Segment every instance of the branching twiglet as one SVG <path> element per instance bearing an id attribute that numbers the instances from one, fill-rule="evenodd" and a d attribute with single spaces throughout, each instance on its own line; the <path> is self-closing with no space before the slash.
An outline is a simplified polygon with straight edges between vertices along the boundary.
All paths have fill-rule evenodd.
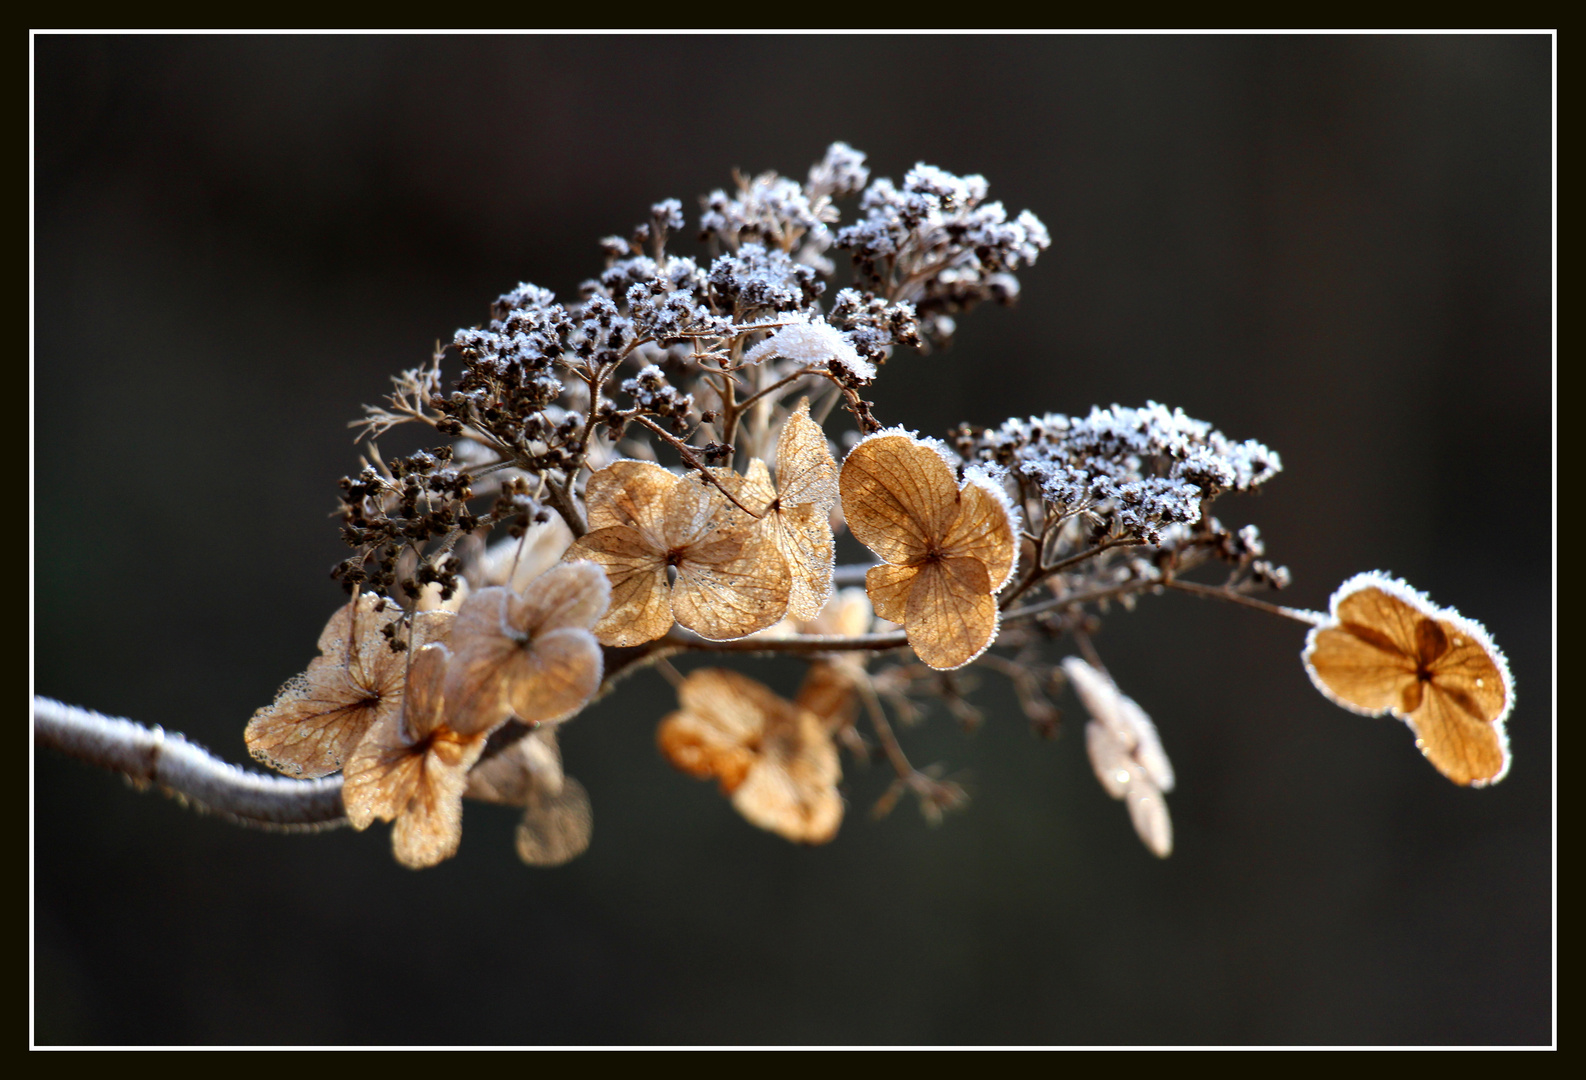
<path id="1" fill-rule="evenodd" d="M 591 797 L 564 770 L 555 730 L 588 710 L 614 679 L 651 667 L 674 682 L 680 699 L 657 736 L 663 756 L 687 774 L 715 780 L 749 823 L 807 845 L 832 841 L 845 818 L 840 748 L 867 757 L 863 723 L 897 776 L 876 809 L 912 793 L 930 822 L 966 805 L 965 788 L 909 761 L 898 732 L 932 715 L 972 727 L 1000 720 L 972 700 L 977 678 L 944 673 L 975 666 L 1008 680 L 1035 733 L 1051 738 L 1061 727 L 1053 696 L 1071 688 L 1090 715 L 1084 742 L 1104 791 L 1124 801 L 1147 849 L 1166 857 L 1174 840 L 1166 800 L 1176 777 L 1147 712 L 1113 683 L 1092 642 L 1110 605 L 1170 591 L 1221 599 L 1309 625 L 1304 664 L 1319 690 L 1348 710 L 1404 718 L 1431 762 L 1454 782 L 1478 787 L 1501 779 L 1510 765 L 1504 723 L 1514 701 L 1508 665 L 1483 628 L 1383 573 L 1357 574 L 1336 593 L 1328 613 L 1301 611 L 1252 596 L 1289 584 L 1253 524 L 1229 529 L 1209 509 L 1221 496 L 1252 491 L 1281 472 L 1278 454 L 1154 402 L 956 428 L 948 444 L 877 416 L 863 393 L 902 352 L 946 347 L 959 317 L 984 301 L 1015 302 L 1020 271 L 1051 243 L 1040 219 L 987 200 L 988 181 L 918 164 L 899 183 L 871 177 L 863 154 L 837 142 L 802 182 L 765 172 L 705 198 L 693 256 L 671 249 L 686 222 L 679 200 L 659 201 L 629 236 L 604 239 L 605 268 L 568 300 L 526 283 L 497 297 L 484 324 L 458 331 L 428 364 L 399 373 L 384 406 L 365 406 L 363 468 L 341 481 L 342 536 L 354 552 L 332 571 L 353 596 L 329 618 L 319 652 L 245 730 L 254 757 L 304 782 L 300 812 L 277 784 L 261 812 L 259 782 L 187 748 L 180 768 L 160 766 L 158 736 L 46 701 L 35 707 L 37 740 L 175 791 L 238 822 L 323 825 L 336 771 L 353 826 L 393 820 L 395 855 L 407 866 L 432 866 L 458 849 L 464 798 L 525 807 L 517 850 L 531 865 L 560 865 L 591 842 Z M 788 701 L 743 674 L 707 666 L 680 674 L 666 658 L 702 652 L 789 655 L 809 664 L 803 689 Z M 438 444 L 405 457 L 383 458 L 375 439 L 408 423 L 432 430 Z M 842 577 L 866 586 L 833 591 L 836 539 L 847 532 L 877 556 Z M 1221 563 L 1222 581 L 1187 576 Z M 843 224 L 842 203 L 857 198 L 857 216 Z M 833 253 L 850 256 L 844 288 Z"/>

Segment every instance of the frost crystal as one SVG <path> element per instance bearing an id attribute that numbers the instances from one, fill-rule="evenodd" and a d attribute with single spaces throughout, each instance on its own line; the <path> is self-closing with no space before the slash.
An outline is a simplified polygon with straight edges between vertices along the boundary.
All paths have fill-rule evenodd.
<path id="1" fill-rule="evenodd" d="M 868 382 L 876 376 L 876 366 L 861 357 L 843 333 L 821 320 L 784 327 L 750 350 L 744 357 L 745 363 L 756 364 L 771 358 L 781 357 L 805 365 L 835 365 L 851 378 L 861 382 Z"/>

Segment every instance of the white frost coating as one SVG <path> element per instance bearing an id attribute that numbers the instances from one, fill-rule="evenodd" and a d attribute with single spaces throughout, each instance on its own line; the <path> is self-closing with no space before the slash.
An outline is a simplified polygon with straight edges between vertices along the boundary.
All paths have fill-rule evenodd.
<path id="1" fill-rule="evenodd" d="M 757 364 L 771 358 L 780 357 L 807 365 L 822 365 L 833 361 L 851 377 L 867 382 L 875 378 L 876 366 L 863 358 L 840 331 L 821 320 L 786 326 L 750 350 L 744 357 L 744 363 Z"/>
<path id="2" fill-rule="evenodd" d="M 1396 708 L 1367 709 L 1338 697 L 1319 676 L 1311 662 L 1317 636 L 1321 631 L 1341 626 L 1339 607 L 1346 598 L 1366 588 L 1374 588 L 1398 599 L 1424 615 L 1449 624 L 1475 641 L 1493 661 L 1500 674 L 1505 696 L 1504 708 L 1497 718 L 1491 722 L 1497 735 L 1503 759 L 1502 769 L 1490 779 L 1472 782 L 1471 787 L 1481 787 L 1498 782 L 1506 776 L 1512 761 L 1505 723 L 1514 706 L 1513 681 L 1505 655 L 1493 642 L 1490 634 L 1482 624 L 1464 616 L 1452 608 L 1439 607 L 1424 593 L 1400 579 L 1382 571 L 1365 571 L 1348 578 L 1330 598 L 1328 617 L 1308 632 L 1302 658 L 1305 669 L 1314 686 L 1329 700 L 1348 711 L 1367 716 L 1394 715 L 1405 721 L 1414 732 L 1413 722 Z"/>
<path id="3" fill-rule="evenodd" d="M 1087 710 L 1096 721 L 1104 726 L 1142 768 L 1155 787 L 1164 792 L 1170 792 L 1176 783 L 1173 770 L 1154 725 L 1137 703 L 1121 693 L 1111 678 L 1077 657 L 1067 657 L 1061 665 Z"/>
<path id="4" fill-rule="evenodd" d="M 859 440 L 854 447 L 871 440 L 889 436 L 901 436 L 934 451 L 950 469 L 956 478 L 958 469 L 963 463 L 956 453 L 941 440 L 928 436 L 923 436 L 900 425 L 881 429 Z"/>

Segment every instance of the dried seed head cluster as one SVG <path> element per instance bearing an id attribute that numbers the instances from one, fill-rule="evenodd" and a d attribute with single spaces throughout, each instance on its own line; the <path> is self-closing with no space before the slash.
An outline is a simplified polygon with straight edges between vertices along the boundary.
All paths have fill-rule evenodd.
<path id="1" fill-rule="evenodd" d="M 688 222 L 678 199 L 661 200 L 628 235 L 603 239 L 604 269 L 568 300 L 526 283 L 497 297 L 484 324 L 459 331 L 427 364 L 397 375 L 392 394 L 355 424 L 368 439 L 361 472 L 342 481 L 343 536 L 354 552 L 333 573 L 354 595 L 326 626 L 316 659 L 246 729 L 254 756 L 293 776 L 344 772 L 344 804 L 355 827 L 391 820 L 398 860 L 428 866 L 457 851 L 464 797 L 523 808 L 517 851 L 530 865 L 560 865 L 591 843 L 590 796 L 564 772 L 555 732 L 618 676 L 648 667 L 676 683 L 680 705 L 659 726 L 661 755 L 687 774 L 716 780 L 748 822 L 802 844 L 831 841 L 846 814 L 839 752 L 884 758 L 895 776 L 877 811 L 912 793 L 931 822 L 968 799 L 940 766 L 914 768 L 897 733 L 939 708 L 969 729 L 995 718 L 972 701 L 971 666 L 1006 678 L 1034 731 L 1047 738 L 1061 730 L 1053 695 L 1069 686 L 1091 716 L 1084 741 L 1104 791 L 1124 801 L 1146 847 L 1165 857 L 1174 843 L 1165 800 L 1174 777 L 1150 719 L 1103 671 L 1093 641 L 1109 608 L 1173 589 L 1228 600 L 1311 625 L 1304 663 L 1322 693 L 1350 710 L 1405 718 L 1429 759 L 1453 781 L 1478 786 L 1501 779 L 1509 763 L 1504 723 L 1514 700 L 1508 668 L 1482 628 L 1379 573 L 1350 579 L 1322 615 L 1256 598 L 1290 583 L 1253 525 L 1230 529 L 1209 512 L 1218 497 L 1255 490 L 1282 469 L 1277 453 L 1152 402 L 958 428 L 949 444 L 882 422 L 862 395 L 900 351 L 945 346 L 959 316 L 984 301 L 1013 302 L 1022 270 L 1051 242 L 1040 220 L 987 200 L 988 182 L 919 163 L 898 183 L 871 176 L 863 154 L 837 142 L 801 181 L 764 172 L 704 198 L 692 255 L 671 250 Z M 670 661 L 696 653 L 787 653 L 808 664 L 795 701 L 719 666 L 679 672 Z M 438 445 L 403 458 L 383 458 L 375 439 L 400 424 L 433 431 Z M 1058 638 L 1070 638 L 1087 658 L 1050 659 Z M 874 559 L 837 567 L 841 544 Z M 1224 577 L 1208 582 L 1189 575 L 1220 563 Z"/>

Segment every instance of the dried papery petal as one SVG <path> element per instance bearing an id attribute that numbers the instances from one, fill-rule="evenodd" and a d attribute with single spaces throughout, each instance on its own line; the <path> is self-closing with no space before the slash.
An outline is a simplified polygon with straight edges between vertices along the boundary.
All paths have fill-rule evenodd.
<path id="1" fill-rule="evenodd" d="M 821 721 L 809 712 L 782 703 L 783 711 L 775 723 L 769 725 L 761 758 L 732 796 L 733 805 L 748 822 L 797 843 L 818 844 L 829 842 L 840 827 L 844 805 L 835 785 L 841 779 L 837 751 Z"/>
<path id="2" fill-rule="evenodd" d="M 838 467 L 830 452 L 823 430 L 809 417 L 809 398 L 802 398 L 785 423 L 778 441 L 777 462 L 777 491 L 784 506 L 813 504 L 828 510 L 838 499 Z"/>
<path id="3" fill-rule="evenodd" d="M 554 793 L 559 791 L 564 780 L 561 758 L 554 725 L 547 725 L 536 729 L 493 757 L 476 765 L 470 773 L 466 797 L 505 805 L 526 806 L 531 789 L 538 788 Z"/>
<path id="4" fill-rule="evenodd" d="M 519 858 L 527 864 L 547 868 L 563 865 L 586 851 L 591 841 L 593 818 L 589 795 L 576 779 L 567 776 L 556 793 L 536 788 L 531 791 L 525 814 L 516 831 L 516 848 Z"/>
<path id="5" fill-rule="evenodd" d="M 1164 792 L 1172 792 L 1175 782 L 1174 773 L 1155 726 L 1138 704 L 1121 692 L 1109 676 L 1078 657 L 1068 657 L 1062 663 L 1063 671 L 1086 709 L 1096 722 L 1104 726 L 1129 757 L 1140 765 L 1157 788 Z"/>
<path id="6" fill-rule="evenodd" d="M 450 727 L 467 734 L 490 730 L 512 714 L 528 724 L 555 722 L 574 714 L 598 691 L 603 671 L 601 647 L 589 629 L 606 612 L 611 590 L 604 570 L 590 561 L 561 563 L 531 582 L 522 596 L 500 586 L 477 591 L 462 608 L 451 640 L 455 653 L 447 696 L 451 706 Z"/>
<path id="7" fill-rule="evenodd" d="M 1086 724 L 1087 750 L 1095 773 L 1109 795 L 1125 802 L 1137 834 L 1148 849 L 1159 857 L 1166 857 L 1171 853 L 1172 841 L 1171 820 L 1161 791 L 1152 781 L 1147 771 L 1108 727 L 1096 720 Z"/>
<path id="8" fill-rule="evenodd" d="M 366 593 L 335 612 L 318 640 L 322 655 L 312 660 L 306 672 L 283 685 L 272 705 L 258 711 L 246 726 L 245 737 L 250 753 L 263 763 L 291 775 L 309 778 L 336 772 L 369 730 L 382 718 L 393 715 L 400 706 L 409 653 L 393 652 L 383 630 L 403 616 L 399 606 Z M 415 622 L 413 648 L 443 638 L 452 618 L 450 612 L 422 615 Z"/>
<path id="9" fill-rule="evenodd" d="M 601 644 L 617 646 L 637 645 L 665 635 L 673 620 L 706 637 L 719 640 L 741 637 L 775 623 L 785 611 L 791 582 L 785 560 L 778 554 L 774 531 L 727 500 L 720 490 L 697 475 L 679 478 L 649 463 L 622 461 L 591 476 L 589 493 L 592 531 L 572 545 L 565 558 L 592 560 L 605 570 L 612 588 L 611 607 L 593 629 Z M 746 506 L 767 506 L 772 498 L 768 477 L 746 478 L 722 469 L 712 474 Z M 676 583 L 667 583 L 667 567 L 675 568 Z"/>
<path id="10" fill-rule="evenodd" d="M 838 495 L 836 462 L 831 455 L 822 429 L 809 418 L 807 397 L 800 402 L 784 426 L 778 443 L 776 499 L 772 506 L 779 548 L 789 567 L 791 584 L 788 613 L 796 619 L 814 618 L 830 595 L 835 552 L 829 512 Z"/>
<path id="11" fill-rule="evenodd" d="M 933 668 L 948 670 L 963 666 L 982 653 L 996 636 L 999 613 L 985 565 L 974 558 L 941 558 L 920 565 L 910 589 L 904 620 L 910 643 L 921 660 Z"/>
<path id="12" fill-rule="evenodd" d="M 799 843 L 824 843 L 834 835 L 842 816 L 842 800 L 835 787 L 841 775 L 835 746 L 819 717 L 782 699 L 758 682 L 729 671 L 703 668 L 691 674 L 678 691 L 682 709 L 665 718 L 658 732 L 659 746 L 674 766 L 699 778 L 718 777 L 723 792 L 732 795 L 735 808 L 750 822 Z"/>
<path id="13" fill-rule="evenodd" d="M 1341 706 L 1366 715 L 1392 714 L 1406 721 L 1417 735 L 1417 746 L 1443 775 L 1461 785 L 1484 786 L 1504 778 L 1510 763 L 1505 721 L 1513 705 L 1512 683 L 1506 660 L 1483 627 L 1449 608 L 1441 608 L 1402 581 L 1372 571 L 1351 577 L 1332 596 L 1329 621 L 1310 630 L 1303 657 L 1309 676 L 1323 694 Z"/>
<path id="14" fill-rule="evenodd" d="M 432 865 L 454 854 L 461 836 L 461 796 L 467 784 L 467 772 L 484 748 L 484 735 L 461 735 L 445 725 L 445 690 L 450 652 L 444 645 L 430 645 L 414 654 L 407 680 L 402 713 L 384 719 L 372 729 L 347 762 L 342 795 L 350 823 L 362 830 L 376 820 L 396 820 L 392 845 L 399 862 L 414 868 Z"/>
<path id="15" fill-rule="evenodd" d="M 485 552 L 477 568 L 470 576 L 473 587 L 505 586 L 521 593 L 528 584 L 558 562 L 574 540 L 573 534 L 560 515 L 552 515 L 546 522 L 530 525 L 522 538 L 508 538 L 490 546 Z"/>
<path id="16" fill-rule="evenodd" d="M 753 763 L 768 713 L 775 710 L 775 694 L 758 682 L 727 670 L 706 668 L 690 673 L 678 691 L 681 710 L 664 718 L 656 734 L 661 751 L 676 768 L 700 779 L 719 778 L 723 792 L 729 794 L 743 781 Z"/>
<path id="17" fill-rule="evenodd" d="M 857 539 L 886 562 L 903 566 L 926 556 L 934 543 L 943 538 L 957 514 L 958 485 L 950 469 L 936 452 L 907 434 L 880 432 L 863 440 L 846 456 L 840 475 L 842 509 L 847 526 Z"/>
<path id="18" fill-rule="evenodd" d="M 839 478 L 844 512 L 853 534 L 885 561 L 867 572 L 867 591 L 879 617 L 904 624 L 915 652 L 928 666 L 947 671 L 971 662 L 995 640 L 999 623 L 995 592 L 1011 577 L 1017 554 L 1015 514 L 994 476 L 975 470 L 961 487 L 939 448 L 909 435 L 885 430 L 859 442 L 845 461 Z"/>
<path id="19" fill-rule="evenodd" d="M 743 637 L 774 624 L 786 613 L 791 586 L 790 571 L 778 548 L 774 530 L 762 519 L 754 519 L 733 505 L 715 487 L 696 475 L 679 479 L 668 499 L 666 517 L 667 538 L 677 572 L 671 595 L 673 612 L 679 624 L 711 640 L 728 640 Z M 762 476 L 740 477 L 722 469 L 713 475 L 743 504 L 757 509 L 771 502 L 770 484 Z"/>

